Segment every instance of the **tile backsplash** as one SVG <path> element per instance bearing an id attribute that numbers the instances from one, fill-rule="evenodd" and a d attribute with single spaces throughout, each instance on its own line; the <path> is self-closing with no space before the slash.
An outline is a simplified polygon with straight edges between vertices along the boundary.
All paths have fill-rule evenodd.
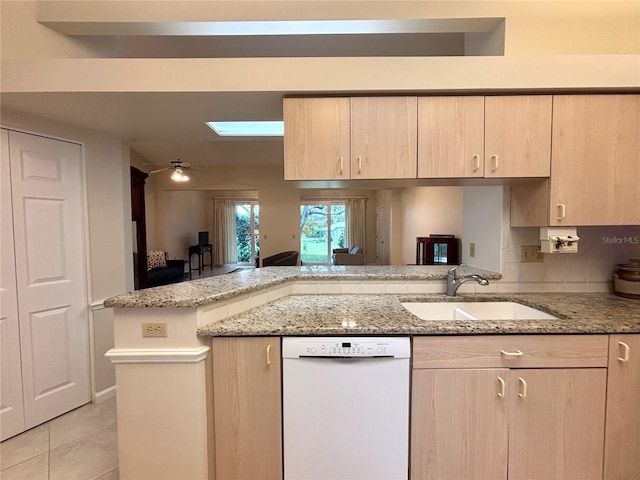
<path id="1" fill-rule="evenodd" d="M 540 245 L 539 227 L 524 227 L 512 228 L 509 224 L 509 191 L 505 191 L 505 203 L 502 250 L 503 277 L 500 281 L 499 290 L 515 292 L 602 292 L 611 291 L 611 277 L 618 263 L 626 263 L 631 258 L 640 258 L 640 226 L 617 226 L 577 227 L 577 233 L 580 238 L 577 254 L 545 254 L 543 263 L 520 263 L 521 245 Z"/>

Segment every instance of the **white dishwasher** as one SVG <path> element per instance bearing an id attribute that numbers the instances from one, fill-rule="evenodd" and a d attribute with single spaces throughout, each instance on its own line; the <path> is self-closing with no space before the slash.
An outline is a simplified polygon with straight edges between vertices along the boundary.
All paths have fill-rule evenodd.
<path id="1" fill-rule="evenodd" d="M 410 343 L 409 337 L 285 337 L 282 344 L 284 476 L 284 480 L 399 480 L 408 478 Z"/>

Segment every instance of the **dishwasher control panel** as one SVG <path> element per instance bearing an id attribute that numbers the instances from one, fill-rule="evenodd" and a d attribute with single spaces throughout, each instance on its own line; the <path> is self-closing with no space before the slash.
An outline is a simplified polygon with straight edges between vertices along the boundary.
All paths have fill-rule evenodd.
<path id="1" fill-rule="evenodd" d="M 410 342 L 408 337 L 306 337 L 284 337 L 283 342 L 283 358 L 318 357 L 383 357 L 410 358 Z"/>

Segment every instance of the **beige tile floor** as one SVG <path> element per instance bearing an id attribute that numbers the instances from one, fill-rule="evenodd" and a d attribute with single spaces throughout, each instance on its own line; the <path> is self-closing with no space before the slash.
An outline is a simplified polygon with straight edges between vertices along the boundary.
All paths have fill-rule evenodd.
<path id="1" fill-rule="evenodd" d="M 0 480 L 118 480 L 117 426 L 115 397 L 98 404 L 88 404 L 12 438 L 0 443 Z"/>

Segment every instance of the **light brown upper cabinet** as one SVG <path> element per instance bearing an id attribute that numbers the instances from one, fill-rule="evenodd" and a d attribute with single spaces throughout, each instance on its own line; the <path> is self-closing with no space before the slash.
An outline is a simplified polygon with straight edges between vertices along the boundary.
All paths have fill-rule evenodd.
<path id="1" fill-rule="evenodd" d="M 283 116 L 285 128 L 284 141 L 284 172 L 285 180 L 333 180 L 350 178 L 350 97 L 341 98 L 285 98 L 283 104 Z"/>
<path id="2" fill-rule="evenodd" d="M 488 178 L 533 177 L 546 177 L 550 176 L 551 140 L 552 95 L 533 95 L 529 96 L 485 96 L 485 163 L 484 176 Z"/>
<path id="3" fill-rule="evenodd" d="M 417 97 L 351 97 L 351 179 L 383 179 L 416 178 L 417 172 Z"/>
<path id="4" fill-rule="evenodd" d="M 640 225 L 640 95 L 555 95 L 554 100 L 552 166 L 550 185 L 549 225 Z"/>
<path id="5" fill-rule="evenodd" d="M 531 182 L 511 187 L 511 226 L 568 225 L 572 226 L 591 225 L 640 225 L 640 95 L 611 95 L 555 95 L 553 101 L 553 135 L 551 179 Z"/>
<path id="6" fill-rule="evenodd" d="M 418 178 L 458 178 L 483 177 L 490 178 L 549 177 L 550 171 L 552 96 L 519 96 L 419 97 L 418 102 Z"/>
<path id="7" fill-rule="evenodd" d="M 447 178 L 484 177 L 484 96 L 459 96 L 457 97 L 418 97 L 418 178 Z"/>

